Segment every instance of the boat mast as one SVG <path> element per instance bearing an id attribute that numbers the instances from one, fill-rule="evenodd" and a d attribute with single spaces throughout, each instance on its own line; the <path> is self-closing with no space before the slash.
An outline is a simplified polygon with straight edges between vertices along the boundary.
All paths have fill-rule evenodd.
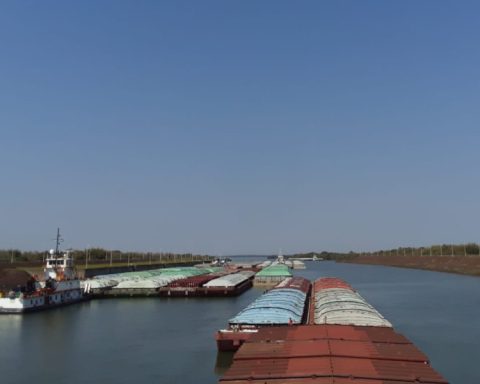
<path id="1" fill-rule="evenodd" d="M 55 254 L 57 258 L 60 253 L 60 243 L 64 240 L 61 237 L 60 233 L 60 229 L 58 228 L 57 228 L 56 245 Z"/>

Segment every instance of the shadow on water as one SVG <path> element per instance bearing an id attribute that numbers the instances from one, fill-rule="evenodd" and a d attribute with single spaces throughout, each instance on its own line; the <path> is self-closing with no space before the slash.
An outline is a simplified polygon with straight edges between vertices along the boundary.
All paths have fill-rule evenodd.
<path id="1" fill-rule="evenodd" d="M 217 354 L 214 372 L 219 376 L 221 376 L 225 374 L 228 369 L 232 365 L 233 359 L 235 352 L 217 352 Z"/>

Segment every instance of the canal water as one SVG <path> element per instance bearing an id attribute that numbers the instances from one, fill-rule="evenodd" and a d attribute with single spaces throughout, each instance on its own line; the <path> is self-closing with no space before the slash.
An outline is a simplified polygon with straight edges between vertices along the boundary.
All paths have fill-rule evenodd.
<path id="1" fill-rule="evenodd" d="M 161 298 L 97 300 L 55 310 L 21 316 L 9 315 L 0 316 L 0 384 L 13 384 L 34 382 L 38 384 L 133 383 L 158 383 L 207 384 L 216 382 L 225 365 L 225 356 L 217 356 L 214 334 L 217 329 L 224 327 L 229 319 L 261 294 L 262 290 L 252 289 L 237 298 Z M 478 366 L 480 346 L 480 278 L 441 273 L 376 266 L 367 266 L 329 262 L 306 262 L 307 268 L 293 273 L 312 279 L 327 276 L 336 276 L 347 281 L 403 333 L 430 357 L 433 367 L 454 384 L 480 384 L 480 370 Z"/>

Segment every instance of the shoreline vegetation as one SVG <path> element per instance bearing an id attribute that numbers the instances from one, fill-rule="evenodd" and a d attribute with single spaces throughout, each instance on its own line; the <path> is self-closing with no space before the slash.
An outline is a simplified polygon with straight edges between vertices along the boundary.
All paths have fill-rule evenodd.
<path id="1" fill-rule="evenodd" d="M 435 245 L 428 247 L 403 247 L 372 252 L 357 252 L 351 251 L 347 253 L 331 252 L 324 251 L 318 252 L 298 253 L 285 256 L 289 258 L 311 258 L 315 256 L 321 260 L 331 260 L 339 262 L 359 264 L 378 265 L 427 270 L 467 275 L 480 276 L 480 245 L 475 243 L 457 245 L 451 244 Z M 82 250 L 71 250 L 77 269 L 82 270 L 115 267 L 130 267 L 152 265 L 160 265 L 164 266 L 208 262 L 215 260 L 213 256 L 188 253 L 181 254 L 166 252 L 129 252 L 99 248 L 89 248 Z M 0 269 L 10 268 L 25 269 L 42 267 L 48 251 L 21 251 L 17 249 L 0 249 Z"/>
<path id="2" fill-rule="evenodd" d="M 389 266 L 416 269 L 429 270 L 434 271 L 476 276 L 480 276 L 480 257 L 477 255 L 459 256 L 461 255 L 453 256 L 449 255 L 439 256 L 385 256 L 361 255 L 350 259 L 340 260 L 340 262 L 360 264 L 364 264 Z"/>
<path id="3" fill-rule="evenodd" d="M 185 253 L 181 254 L 165 252 L 125 252 L 118 250 L 109 250 L 102 248 L 91 248 L 83 250 L 69 250 L 75 261 L 75 268 L 82 270 L 113 267 L 124 267 L 154 265 L 169 266 L 167 265 L 190 264 L 196 262 L 212 261 L 214 258 L 207 255 L 198 255 L 190 253 Z M 20 269 L 40 267 L 44 265 L 48 251 L 21 251 L 17 249 L 8 249 L 6 250 L 0 250 L 0 269 L 5 268 L 15 268 Z"/>
<path id="4" fill-rule="evenodd" d="M 406 268 L 427 270 L 475 276 L 480 276 L 480 248 L 478 244 L 472 243 L 459 245 L 451 244 L 435 245 L 428 247 L 404 247 L 373 252 L 354 252 L 344 253 L 322 252 L 313 252 L 291 255 L 294 257 L 313 257 L 314 255 L 324 260 L 333 260 L 337 262 L 360 264 L 389 266 Z"/>

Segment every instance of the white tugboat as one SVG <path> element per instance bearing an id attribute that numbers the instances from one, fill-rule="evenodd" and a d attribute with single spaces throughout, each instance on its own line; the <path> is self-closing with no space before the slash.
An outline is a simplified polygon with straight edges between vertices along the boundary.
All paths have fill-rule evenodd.
<path id="1" fill-rule="evenodd" d="M 24 285 L 16 287 L 7 292 L 2 292 L 0 299 L 0 313 L 23 313 L 47 309 L 70 304 L 84 300 L 88 297 L 83 294 L 80 284 L 80 280 L 75 275 L 73 260 L 68 251 L 63 253 L 59 248 L 61 240 L 59 229 L 57 229 L 56 250 L 50 250 L 46 260 L 46 264 L 44 269 L 45 275 L 45 282 L 39 282 L 32 276 Z"/>

